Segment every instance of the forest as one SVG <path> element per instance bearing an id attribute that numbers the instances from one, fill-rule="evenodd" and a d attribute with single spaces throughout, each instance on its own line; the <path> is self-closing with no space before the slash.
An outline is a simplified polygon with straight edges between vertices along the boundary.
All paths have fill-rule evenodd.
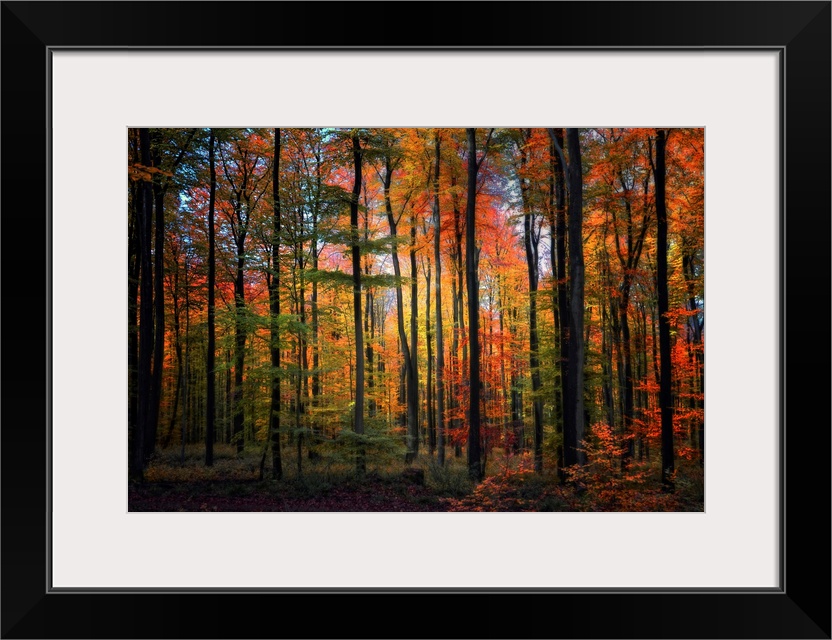
<path id="1" fill-rule="evenodd" d="M 698 128 L 133 128 L 128 130 L 128 490 L 130 511 L 703 511 L 704 501 L 704 129 Z"/>

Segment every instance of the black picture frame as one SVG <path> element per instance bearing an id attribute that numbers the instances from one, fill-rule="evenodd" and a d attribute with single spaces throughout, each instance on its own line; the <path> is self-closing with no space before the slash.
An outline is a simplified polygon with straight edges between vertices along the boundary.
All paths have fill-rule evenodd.
<path id="1" fill-rule="evenodd" d="M 92 2 L 2 2 L 2 10 L 2 282 L 2 501 L 0 634 L 3 638 L 448 637 L 697 638 L 830 638 L 830 412 L 829 407 L 830 203 L 830 2 L 490 2 L 476 3 Z M 781 588 L 757 591 L 661 590 L 591 590 L 560 592 L 389 592 L 239 593 L 216 591 L 205 593 L 56 593 L 49 590 L 47 554 L 49 459 L 47 455 L 50 385 L 61 382 L 49 379 L 48 257 L 51 251 L 49 207 L 48 87 L 51 51 L 57 48 L 121 48 L 129 47 L 198 48 L 224 47 L 467 48 L 771 49 L 779 51 L 784 82 L 781 100 L 781 426 Z M 232 28 L 256 16 L 257 30 Z M 80 172 L 78 179 L 94 181 L 94 170 Z M 381 621 L 399 620 L 394 629 Z"/>

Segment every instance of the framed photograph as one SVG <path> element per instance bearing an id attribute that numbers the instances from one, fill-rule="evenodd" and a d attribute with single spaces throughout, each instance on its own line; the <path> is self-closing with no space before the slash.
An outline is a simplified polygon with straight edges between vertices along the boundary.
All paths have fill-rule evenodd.
<path id="1" fill-rule="evenodd" d="M 830 638 L 828 329 L 830 278 L 830 2 L 261 3 L 3 2 L 4 427 L 2 431 L 2 637 L 503 637 Z M 420 367 L 432 363 L 429 320 L 445 305 L 445 336 L 457 335 L 450 306 L 491 322 L 480 329 L 482 370 L 455 368 L 454 346 L 444 388 L 423 371 L 409 390 L 402 336 L 419 334 Z M 455 266 L 453 221 L 489 217 L 488 236 L 474 239 L 481 309 L 462 309 L 467 264 L 431 302 L 431 268 Z M 554 343 L 562 322 L 585 337 L 587 357 L 582 395 L 556 359 L 580 341 Z M 576 292 L 577 246 L 587 258 L 583 323 L 559 312 L 558 281 Z M 158 312 L 171 322 L 156 354 L 128 343 L 129 327 L 150 326 Z M 151 238 L 151 210 L 161 217 L 160 252 L 136 250 L 137 230 Z M 557 215 L 567 204 L 582 210 L 583 228 L 558 230 Z M 438 428 L 432 387 L 453 394 Z M 158 433 L 135 427 L 148 410 L 159 414 Z M 523 321 L 515 327 L 501 314 L 517 299 Z M 218 416 L 208 436 L 189 414 Z M 675 387 L 660 385 L 670 347 Z M 402 619 L 393 629 L 378 620 L 379 605 Z M 460 323 L 466 359 L 479 348 Z M 208 369 L 218 372 L 209 405 L 204 386 Z M 155 410 L 141 380 L 164 395 Z M 483 421 L 465 410 L 466 400 L 484 408 Z M 357 286 L 351 261 L 358 259 L 366 280 Z M 563 393 L 563 404 L 538 401 L 545 393 Z M 166 362 L 154 381 L 150 361 Z M 140 280 L 140 268 L 166 277 Z"/>

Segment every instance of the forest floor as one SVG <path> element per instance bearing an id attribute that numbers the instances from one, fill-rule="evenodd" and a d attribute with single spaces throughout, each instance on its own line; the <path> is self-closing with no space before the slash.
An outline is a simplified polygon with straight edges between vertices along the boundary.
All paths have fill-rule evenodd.
<path id="1" fill-rule="evenodd" d="M 679 461 L 680 472 L 674 493 L 664 493 L 658 483 L 658 465 L 644 463 L 633 467 L 629 473 L 588 473 L 578 482 L 568 485 L 560 484 L 551 463 L 543 474 L 534 474 L 528 456 L 505 457 L 502 453 L 493 454 L 485 481 L 475 486 L 468 478 L 464 454 L 457 459 L 450 450 L 445 467 L 440 467 L 426 454 L 407 469 L 402 462 L 391 462 L 381 467 L 368 466 L 368 472 L 359 479 L 347 465 L 328 462 L 322 457 L 302 460 L 302 473 L 298 474 L 295 460 L 284 461 L 284 478 L 279 481 L 272 480 L 268 460 L 261 479 L 261 452 L 250 451 L 237 454 L 229 446 L 217 445 L 214 467 L 204 467 L 202 447 L 187 447 L 183 464 L 179 450 L 168 449 L 157 453 L 148 466 L 143 484 L 131 483 L 129 490 L 129 511 L 194 512 L 345 512 L 549 511 L 702 511 L 704 502 L 702 471 L 695 462 Z"/>

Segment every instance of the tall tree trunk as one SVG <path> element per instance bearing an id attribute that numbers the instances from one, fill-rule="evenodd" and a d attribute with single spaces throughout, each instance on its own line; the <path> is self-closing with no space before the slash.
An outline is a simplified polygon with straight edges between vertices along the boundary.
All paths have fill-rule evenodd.
<path id="1" fill-rule="evenodd" d="M 440 142 L 439 131 L 434 131 L 435 163 L 433 190 L 434 261 L 436 272 L 435 288 L 436 308 L 436 316 L 435 323 L 437 358 L 436 365 L 436 418 L 438 457 L 439 464 L 443 467 L 445 460 L 444 394 L 444 350 L 442 312 L 442 289 L 441 282 L 442 274 L 440 250 L 441 221 L 439 195 L 440 163 Z"/>
<path id="2" fill-rule="evenodd" d="M 352 245 L 353 296 L 355 335 L 356 372 L 355 383 L 355 406 L 354 431 L 360 438 L 364 433 L 364 352 L 361 310 L 361 254 L 359 242 L 358 217 L 359 199 L 362 182 L 362 151 L 357 131 L 353 131 L 352 139 L 354 174 L 354 182 L 350 204 L 350 217 Z M 359 444 L 356 459 L 356 469 L 359 476 L 367 470 L 363 445 Z"/>
<path id="3" fill-rule="evenodd" d="M 178 289 L 179 285 L 178 268 L 178 256 L 176 256 L 176 264 L 173 274 L 173 282 L 171 288 L 171 299 L 173 310 L 174 350 L 176 354 L 177 368 L 174 385 L 173 405 L 170 414 L 169 426 L 165 434 L 162 439 L 161 446 L 163 449 L 168 447 L 175 427 L 183 377 L 183 362 L 180 319 L 180 314 L 181 310 L 179 304 Z"/>
<path id="4" fill-rule="evenodd" d="M 229 444 L 233 443 L 233 409 L 234 403 L 232 385 L 232 364 L 233 362 L 231 350 L 227 349 L 225 352 L 225 362 L 226 368 L 224 401 L 225 405 L 224 424 L 224 430 L 226 435 L 225 442 Z"/>
<path id="5" fill-rule="evenodd" d="M 619 315 L 619 323 L 621 331 L 621 356 L 622 369 L 620 377 L 623 384 L 623 390 L 622 431 L 624 440 L 623 445 L 622 468 L 626 468 L 634 453 L 633 427 L 634 407 L 634 385 L 632 367 L 631 335 L 629 321 L 629 278 L 625 274 L 621 302 L 618 309 Z"/>
<path id="6" fill-rule="evenodd" d="M 131 204 L 128 241 L 128 429 L 131 452 L 135 449 L 138 429 L 138 410 L 139 396 L 138 392 L 139 330 L 138 316 L 139 308 L 139 281 L 142 261 L 140 248 L 141 242 L 141 227 L 143 201 L 142 196 L 144 188 L 142 182 L 136 181 L 130 184 Z M 139 151 L 138 130 L 130 129 L 130 136 L 132 141 L 133 161 L 139 162 Z M 132 455 L 129 465 L 131 476 L 133 472 Z"/>
<path id="7" fill-rule="evenodd" d="M 280 171 L 281 133 L 280 128 L 274 128 L 273 194 L 273 209 L 271 255 L 272 274 L 269 280 L 270 328 L 271 388 L 269 430 L 272 455 L 272 475 L 275 480 L 280 480 L 283 475 L 280 432 L 281 392 L 280 368 L 281 364 L 279 336 L 280 298 L 280 254 L 281 210 L 279 180 Z"/>
<path id="8" fill-rule="evenodd" d="M 410 335 L 410 375 L 408 379 L 408 396 L 409 416 L 408 425 L 411 448 L 409 452 L 409 461 L 416 459 L 419 454 L 419 442 L 420 430 L 418 409 L 419 405 L 418 388 L 419 384 L 418 369 L 418 273 L 416 259 L 416 213 L 415 208 L 411 210 L 410 248 L 409 253 L 410 260 L 411 290 Z M 410 414 L 412 410 L 412 421 Z"/>
<path id="9" fill-rule="evenodd" d="M 152 232 L 152 187 L 149 181 L 143 180 L 139 188 L 138 219 L 138 246 L 140 258 L 139 323 L 139 346 L 137 384 L 137 424 L 134 435 L 130 474 L 133 479 L 142 481 L 145 463 L 145 440 L 150 436 L 151 406 L 153 337 L 153 309 L 152 305 L 153 291 L 151 250 Z M 149 130 L 142 127 L 139 132 L 140 162 L 146 168 L 151 166 Z"/>
<path id="10" fill-rule="evenodd" d="M 436 448 L 436 420 L 433 391 L 433 356 L 431 328 L 431 281 L 432 271 L 429 261 L 426 267 L 426 301 L 425 322 L 427 354 L 426 409 L 428 428 L 428 440 L 429 452 L 432 457 L 435 452 Z"/>
<path id="11" fill-rule="evenodd" d="M 312 324 L 312 407 L 318 408 L 322 393 L 320 369 L 319 328 L 318 283 L 316 278 L 312 284 L 311 310 Z M 319 259 L 318 225 L 320 210 L 320 196 L 322 188 L 321 159 L 320 152 L 316 150 L 316 196 L 312 219 L 312 267 L 314 272 L 318 271 Z M 313 418 L 313 431 L 323 433 L 323 427 L 319 427 L 317 423 L 317 412 Z"/>
<path id="12" fill-rule="evenodd" d="M 236 449 L 239 454 L 244 448 L 245 440 L 243 431 L 244 427 L 244 398 L 243 389 L 246 334 L 243 316 L 245 309 L 244 267 L 245 266 L 244 241 L 237 240 L 237 257 L 236 276 L 234 281 L 235 311 L 234 395 L 233 434 L 236 444 Z"/>
<path id="13" fill-rule="evenodd" d="M 558 432 L 563 435 L 566 412 L 564 408 L 564 392 L 568 375 L 567 356 L 568 350 L 569 302 L 568 282 L 566 271 L 566 230 L 565 167 L 557 151 L 556 146 L 562 149 L 564 144 L 563 128 L 556 128 L 554 132 L 550 153 L 552 157 L 555 187 L 554 223 L 551 227 L 552 237 L 550 244 L 552 254 L 552 266 L 555 271 L 557 308 L 556 315 L 558 329 L 556 347 L 560 377 L 560 387 L 556 388 L 555 397 L 559 412 Z M 561 441 L 558 450 L 558 472 L 562 481 L 564 463 L 563 442 Z"/>
<path id="14" fill-rule="evenodd" d="M 216 192 L 215 133 L 212 127 L 209 133 L 209 169 L 210 175 L 208 225 L 208 267 L 207 318 L 208 326 L 206 364 L 207 381 L 206 398 L 206 417 L 205 462 L 206 466 L 213 466 L 213 447 L 215 436 L 215 398 L 216 376 L 215 370 L 216 342 L 215 313 L 216 265 L 215 250 L 215 214 Z"/>
<path id="15" fill-rule="evenodd" d="M 365 352 L 366 364 L 366 381 L 368 400 L 368 416 L 373 419 L 376 414 L 376 404 L 374 394 L 375 379 L 374 370 L 374 357 L 372 341 L 373 337 L 371 329 L 374 317 L 373 300 L 373 293 L 370 287 L 366 287 L 364 310 L 364 334 L 370 338 L 366 340 Z M 365 206 L 364 221 L 364 232 L 363 237 L 365 244 L 369 242 L 369 231 L 370 205 L 365 184 L 363 189 Z M 364 261 L 364 275 L 370 277 L 371 262 L 370 256 L 366 255 Z"/>
<path id="16" fill-rule="evenodd" d="M 532 386 L 532 394 L 534 449 L 534 468 L 536 473 L 543 473 L 543 427 L 542 423 L 543 401 L 539 394 L 541 385 L 539 362 L 539 345 L 537 308 L 538 272 L 538 257 L 539 239 L 535 231 L 535 221 L 528 202 L 528 185 L 525 177 L 521 175 L 519 179 L 524 212 L 524 241 L 528 271 L 529 291 L 529 315 L 530 329 L 529 333 L 530 351 L 530 370 Z M 521 168 L 524 172 L 527 164 L 527 153 L 525 146 L 521 146 Z M 526 129 L 524 139 L 524 143 L 530 136 L 530 130 Z"/>
<path id="17" fill-rule="evenodd" d="M 703 395 L 704 391 L 704 368 L 702 348 L 702 329 L 698 314 L 698 305 L 695 292 L 695 285 L 694 254 L 686 252 L 683 258 L 683 270 L 688 296 L 687 306 L 692 315 L 688 320 L 689 325 L 692 336 L 692 348 L 695 367 L 692 376 L 692 393 L 698 395 L 692 403 L 692 407 L 698 408 L 700 413 L 693 428 L 698 428 L 698 446 L 700 466 L 704 466 L 704 449 L 703 445 L 704 427 L 703 413 L 704 409 Z"/>
<path id="18" fill-rule="evenodd" d="M 657 274 L 660 356 L 661 365 L 660 380 L 660 401 L 662 444 L 661 450 L 662 468 L 662 483 L 667 490 L 674 490 L 673 475 L 675 469 L 673 431 L 673 409 L 672 398 L 670 322 L 668 317 L 669 305 L 668 282 L 667 245 L 668 228 L 666 202 L 666 131 L 660 129 L 657 133 L 656 150 L 656 168 L 655 175 L 657 226 Z"/>
<path id="19" fill-rule="evenodd" d="M 457 183 L 455 173 L 451 171 L 452 202 L 453 208 L 455 249 L 454 253 L 455 269 L 455 279 L 452 279 L 453 291 L 453 308 L 454 328 L 452 349 L 455 364 L 454 369 L 455 373 L 454 388 L 451 396 L 454 404 L 455 416 L 452 425 L 455 436 L 454 455 L 457 458 L 461 457 L 461 447 L 459 435 L 462 429 L 461 405 L 460 398 L 462 384 L 467 366 L 467 348 L 464 339 L 464 316 L 463 293 L 464 289 L 463 234 L 462 214 L 459 208 L 455 188 Z M 460 344 L 462 353 L 460 358 Z"/>
<path id="20" fill-rule="evenodd" d="M 585 350 L 584 343 L 584 267 L 582 237 L 582 171 L 579 132 L 577 128 L 567 128 L 567 139 L 569 158 L 568 168 L 569 202 L 568 237 L 569 249 L 570 309 L 567 365 L 569 369 L 567 380 L 565 399 L 566 418 L 564 428 L 564 462 L 566 466 L 585 463 L 585 455 L 582 449 L 584 432 L 584 399 L 583 395 Z"/>
<path id="21" fill-rule="evenodd" d="M 165 197 L 165 190 L 158 182 L 154 182 L 152 188 L 155 212 L 153 277 L 154 287 L 154 311 L 155 321 L 153 345 L 154 349 L 153 358 L 152 385 L 149 430 L 145 443 L 145 461 L 149 460 L 155 450 L 162 392 L 162 382 L 164 363 L 165 323 L 164 300 L 164 265 L 163 261 L 165 228 L 164 201 Z M 160 157 L 154 154 L 152 160 L 154 167 L 158 168 L 161 162 Z"/>
<path id="22" fill-rule="evenodd" d="M 469 366 L 469 416 L 468 449 L 468 470 L 470 477 L 477 481 L 483 479 L 482 470 L 480 436 L 480 369 L 479 322 L 479 283 L 477 269 L 476 224 L 475 218 L 476 208 L 476 187 L 478 168 L 476 146 L 476 129 L 467 127 L 468 155 L 466 223 L 466 280 L 468 295 L 468 316 L 470 353 Z"/>
<path id="23" fill-rule="evenodd" d="M 614 423 L 614 407 L 612 391 L 612 346 L 607 337 L 608 316 L 606 306 L 602 304 L 602 342 L 601 351 L 602 373 L 602 395 L 607 417 L 607 423 L 611 428 Z"/>
<path id="24" fill-rule="evenodd" d="M 190 339 L 189 335 L 190 327 L 188 280 L 188 276 L 187 267 L 188 263 L 186 257 L 185 264 L 185 345 L 183 379 L 183 407 L 181 419 L 181 431 L 180 462 L 184 467 L 185 455 L 185 436 L 188 420 L 188 413 L 189 387 L 188 382 L 190 355 Z"/>
<path id="25" fill-rule="evenodd" d="M 561 432 L 563 436 L 563 442 L 558 452 L 558 473 L 561 480 L 565 480 L 564 467 L 569 464 L 565 450 L 568 442 L 573 442 L 576 427 L 573 422 L 575 413 L 567 400 L 571 367 L 569 363 L 570 348 L 569 344 L 572 325 L 570 278 L 567 278 L 566 261 L 567 248 L 566 243 L 567 232 L 565 198 L 565 174 L 568 169 L 563 153 L 564 137 L 563 128 L 548 128 L 551 143 L 550 152 L 553 158 L 553 170 L 555 174 L 555 206 L 552 244 L 556 251 L 556 260 L 553 255 L 553 269 L 556 273 L 557 285 L 557 301 L 559 333 L 558 340 L 559 364 L 561 383 Z M 572 197 L 570 193 L 570 216 L 573 209 Z M 572 177 L 570 173 L 570 191 Z"/>
<path id="26" fill-rule="evenodd" d="M 401 282 L 401 271 L 396 244 L 392 244 L 391 254 L 396 282 L 397 323 L 399 342 L 399 346 L 403 355 L 403 368 L 405 377 L 407 424 L 407 432 L 406 443 L 407 447 L 406 462 L 410 463 L 416 455 L 418 444 L 418 400 L 417 389 L 418 381 L 414 379 L 414 368 L 411 361 L 416 355 L 411 353 L 404 325 L 403 297 Z M 389 225 L 391 237 L 395 239 L 397 235 L 397 225 L 392 208 L 390 196 L 390 189 L 392 181 L 393 170 L 389 155 L 385 163 L 385 174 L 383 180 L 385 207 Z"/>

